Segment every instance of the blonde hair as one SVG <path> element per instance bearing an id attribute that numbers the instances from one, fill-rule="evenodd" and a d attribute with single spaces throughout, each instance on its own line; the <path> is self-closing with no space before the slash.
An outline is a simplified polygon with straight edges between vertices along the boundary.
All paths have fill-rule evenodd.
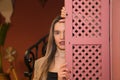
<path id="1" fill-rule="evenodd" d="M 57 50 L 54 38 L 54 34 L 53 36 L 54 32 L 54 27 L 57 22 L 59 22 L 59 20 L 63 19 L 59 16 L 57 16 L 53 21 L 51 25 L 51 26 L 49 34 L 47 47 L 46 54 L 45 54 L 43 62 L 41 64 L 40 69 L 41 71 L 40 75 L 39 80 L 47 80 L 47 75 L 49 68 L 51 64 L 54 59 L 55 54 L 56 52 L 56 48 Z"/>

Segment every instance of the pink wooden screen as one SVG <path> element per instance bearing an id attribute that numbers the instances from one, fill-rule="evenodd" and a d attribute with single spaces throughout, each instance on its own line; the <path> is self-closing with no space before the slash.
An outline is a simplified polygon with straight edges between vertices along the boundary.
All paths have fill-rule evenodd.
<path id="1" fill-rule="evenodd" d="M 65 31 L 66 37 L 65 36 L 66 42 L 66 59 L 68 63 L 68 68 L 69 68 L 71 72 L 70 76 L 71 80 L 110 80 L 110 73 L 109 48 L 109 0 L 65 0 L 65 7 L 68 14 L 68 15 L 66 18 L 66 33 Z"/>

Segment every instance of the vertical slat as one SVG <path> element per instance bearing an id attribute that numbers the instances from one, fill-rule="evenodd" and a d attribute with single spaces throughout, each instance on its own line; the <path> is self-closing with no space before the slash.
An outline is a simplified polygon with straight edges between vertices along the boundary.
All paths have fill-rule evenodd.
<path id="1" fill-rule="evenodd" d="M 109 5 L 109 0 L 102 0 L 101 3 L 103 7 L 104 8 L 101 8 L 102 15 L 101 16 L 102 20 L 102 24 L 103 30 L 102 28 L 103 36 L 102 35 L 103 44 L 102 42 L 103 48 L 103 55 L 104 53 L 103 58 L 103 65 L 102 63 L 103 69 L 103 76 L 104 80 L 110 80 L 110 66 L 109 62 L 110 63 L 109 61 L 110 59 L 109 60 L 110 56 L 109 52 L 110 54 L 109 49 L 110 48 L 109 45 L 110 47 L 109 43 L 110 45 L 109 38 L 110 31 L 109 33 L 110 28 L 109 30 L 110 26 L 110 22 L 109 24 L 110 18 L 109 19 L 110 15 L 110 10 L 109 12 L 110 5 L 109 7 L 110 3 Z"/>
<path id="2" fill-rule="evenodd" d="M 72 45 L 71 41 L 72 33 L 71 35 L 72 31 L 72 0 L 69 0 L 69 3 L 68 0 L 65 0 L 65 5 L 66 11 L 68 15 L 66 17 L 66 22 L 65 20 L 66 24 L 65 26 L 66 26 L 65 36 L 67 37 L 65 37 L 66 51 L 66 60 L 68 63 L 68 67 L 71 73 L 70 75 L 70 79 L 72 79 L 72 71 L 73 73 L 72 69 L 72 65 L 71 67 L 72 63 L 72 52 L 71 54 L 72 50 L 72 47 L 71 49 Z M 68 24 L 68 22 L 69 22 L 69 23 Z M 68 34 L 69 33 L 71 34 Z"/>

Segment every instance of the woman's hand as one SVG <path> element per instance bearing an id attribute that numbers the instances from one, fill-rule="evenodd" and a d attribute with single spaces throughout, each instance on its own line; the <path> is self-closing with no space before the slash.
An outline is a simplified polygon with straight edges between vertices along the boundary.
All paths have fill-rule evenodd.
<path id="1" fill-rule="evenodd" d="M 69 78 L 69 71 L 67 67 L 67 64 L 63 64 L 60 68 L 58 72 L 58 80 L 68 80 Z"/>
<path id="2" fill-rule="evenodd" d="M 61 12 L 61 17 L 64 18 L 66 17 L 66 12 L 65 7 L 62 7 Z"/>

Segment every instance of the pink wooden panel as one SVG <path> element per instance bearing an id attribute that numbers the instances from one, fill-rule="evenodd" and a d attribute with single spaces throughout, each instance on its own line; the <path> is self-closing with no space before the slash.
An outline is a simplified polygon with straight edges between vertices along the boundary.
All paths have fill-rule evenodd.
<path id="1" fill-rule="evenodd" d="M 66 33 L 65 31 L 66 37 L 66 59 L 68 63 L 68 67 L 71 71 L 71 77 L 70 75 L 71 80 L 110 80 L 110 75 L 109 52 L 109 0 L 65 0 L 65 7 L 68 14 L 68 15 L 66 18 Z"/>

